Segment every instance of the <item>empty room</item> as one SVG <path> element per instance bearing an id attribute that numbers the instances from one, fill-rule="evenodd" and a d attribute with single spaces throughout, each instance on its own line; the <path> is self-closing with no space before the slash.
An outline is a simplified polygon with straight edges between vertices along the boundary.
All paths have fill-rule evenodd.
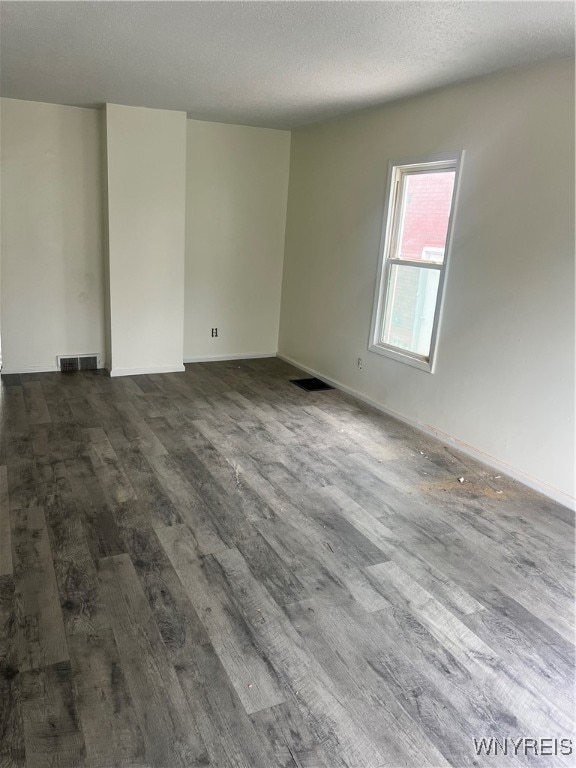
<path id="1" fill-rule="evenodd" d="M 0 2 L 0 768 L 572 768 L 576 766 L 575 701 L 575 3 L 503 1 L 28 2 Z"/>

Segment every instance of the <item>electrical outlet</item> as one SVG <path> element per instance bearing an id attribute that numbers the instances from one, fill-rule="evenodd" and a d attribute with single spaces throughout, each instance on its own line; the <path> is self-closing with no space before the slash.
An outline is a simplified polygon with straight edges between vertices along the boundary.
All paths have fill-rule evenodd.
<path id="1" fill-rule="evenodd" d="M 211 335 L 213 338 L 218 337 L 218 328 L 212 328 L 211 331 Z"/>
<path id="2" fill-rule="evenodd" d="M 357 365 L 358 369 L 362 370 L 364 366 L 364 363 L 362 358 L 360 357 L 358 358 L 357 359 Z"/>

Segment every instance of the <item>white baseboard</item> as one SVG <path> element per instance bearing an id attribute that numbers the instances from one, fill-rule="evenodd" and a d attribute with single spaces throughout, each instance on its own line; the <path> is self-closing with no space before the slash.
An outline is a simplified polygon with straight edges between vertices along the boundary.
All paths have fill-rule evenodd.
<path id="1" fill-rule="evenodd" d="M 56 366 L 44 366 L 22 367 L 11 368 L 3 366 L 1 373 L 3 375 L 22 374 L 31 373 L 38 373 L 59 372 L 59 368 Z"/>
<path id="2" fill-rule="evenodd" d="M 143 367 L 139 368 L 113 368 L 109 372 L 110 377 L 131 376 L 149 374 L 154 374 L 178 372 L 185 372 L 184 364 L 177 364 L 172 366 Z"/>
<path id="3" fill-rule="evenodd" d="M 183 365 L 153 367 L 131 368 L 110 368 L 108 364 L 104 364 L 103 369 L 108 370 L 110 377 L 176 372 L 181 372 L 185 370 Z M 183 363 L 212 362 L 234 360 L 241 360 L 259 358 L 275 358 L 277 354 L 275 350 L 267 353 L 252 353 L 225 355 L 205 356 L 192 357 L 184 359 Z M 2 367 L 1 374 L 17 374 L 34 373 L 57 372 L 61 370 L 56 366 L 36 366 L 34 367 L 20 367 L 14 368 Z"/>
<path id="4" fill-rule="evenodd" d="M 318 378 L 382 412 L 420 431 L 454 447 L 461 452 L 520 482 L 556 502 L 576 511 L 576 498 L 560 490 L 531 477 L 520 470 L 506 463 L 435 428 L 404 416 L 351 388 L 285 355 L 278 353 L 277 357 Z"/>
<path id="5" fill-rule="evenodd" d="M 184 363 L 211 362 L 237 360 L 243 360 L 257 358 L 275 358 L 277 355 L 277 351 L 266 353 L 251 353 L 214 356 L 201 356 L 184 358 Z"/>

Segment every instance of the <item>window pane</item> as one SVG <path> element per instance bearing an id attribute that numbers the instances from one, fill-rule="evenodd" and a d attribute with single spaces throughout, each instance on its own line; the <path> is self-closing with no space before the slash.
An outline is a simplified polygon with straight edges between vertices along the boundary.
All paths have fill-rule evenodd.
<path id="1" fill-rule="evenodd" d="M 455 175 L 454 171 L 407 174 L 404 177 L 398 250 L 395 257 L 403 259 L 428 261 L 443 263 Z"/>
<path id="2" fill-rule="evenodd" d="M 398 265 L 390 266 L 382 342 L 429 358 L 432 332 L 440 275 L 440 270 Z"/>

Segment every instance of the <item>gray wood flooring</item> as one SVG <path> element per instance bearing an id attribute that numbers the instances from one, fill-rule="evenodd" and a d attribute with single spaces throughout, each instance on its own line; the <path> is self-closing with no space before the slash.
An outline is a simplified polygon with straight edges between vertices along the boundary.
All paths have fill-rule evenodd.
<path id="1" fill-rule="evenodd" d="M 101 373 L 2 376 L 0 463 L 0 768 L 79 768 L 211 766 L 217 768 L 358 768 L 576 764 L 563 739 L 574 739 L 574 513 L 337 391 L 306 393 L 288 381 L 301 373 L 278 359 L 190 365 L 185 373 L 112 379 Z M 475 737 L 499 739 L 499 753 L 476 755 Z"/>

